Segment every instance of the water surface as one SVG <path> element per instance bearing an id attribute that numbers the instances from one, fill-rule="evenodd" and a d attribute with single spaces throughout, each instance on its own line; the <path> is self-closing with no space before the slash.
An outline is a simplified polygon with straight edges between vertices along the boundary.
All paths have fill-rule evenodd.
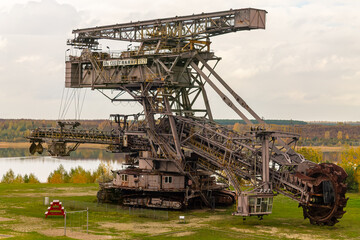
<path id="1" fill-rule="evenodd" d="M 0 178 L 10 169 L 14 170 L 15 175 L 19 174 L 23 175 L 32 173 L 42 182 L 47 182 L 47 178 L 51 172 L 58 168 L 61 163 L 67 172 L 72 168 L 80 166 L 86 170 L 95 171 L 101 162 L 111 165 L 111 169 L 121 169 L 124 158 L 124 154 L 117 154 L 109 153 L 104 150 L 96 149 L 79 149 L 75 152 L 72 153 L 70 157 L 56 157 L 48 156 L 47 154 L 30 156 L 27 149 L 15 148 L 17 149 L 8 148 L 4 149 L 0 149 Z"/>

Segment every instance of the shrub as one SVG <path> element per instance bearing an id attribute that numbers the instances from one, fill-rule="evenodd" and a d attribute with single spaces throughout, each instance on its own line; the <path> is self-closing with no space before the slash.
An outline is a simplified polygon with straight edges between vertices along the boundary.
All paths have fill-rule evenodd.
<path id="1" fill-rule="evenodd" d="M 323 160 L 323 153 L 319 150 L 313 148 L 307 147 L 308 148 L 303 147 L 299 149 L 298 148 L 297 152 L 303 155 L 305 159 L 309 160 L 316 163 L 321 163 Z"/>
<path id="2" fill-rule="evenodd" d="M 32 184 L 36 183 L 40 183 L 40 182 L 36 176 L 32 173 L 29 174 L 29 179 L 28 183 L 32 183 Z"/>
<path id="3" fill-rule="evenodd" d="M 6 172 L 3 176 L 1 181 L 2 183 L 6 183 L 9 184 L 14 182 L 15 178 L 15 177 L 14 173 L 12 169 L 9 169 L 8 172 Z"/>
<path id="4" fill-rule="evenodd" d="M 342 152 L 341 157 L 341 162 L 339 165 L 347 172 L 348 176 L 346 180 L 347 186 L 348 186 L 348 190 L 352 192 L 358 192 L 360 189 L 360 184 L 359 186 L 360 180 L 360 147 L 356 148 L 345 147 L 347 148 Z"/>
<path id="5" fill-rule="evenodd" d="M 111 171 L 112 167 L 109 161 L 105 164 L 102 160 L 98 167 L 96 171 L 94 172 L 95 178 L 97 182 L 105 182 L 110 181 L 113 179 L 113 175 Z"/>
<path id="6" fill-rule="evenodd" d="M 68 183 L 70 178 L 69 177 L 68 173 L 67 173 L 62 164 L 60 164 L 58 168 L 51 173 L 50 174 L 48 177 L 48 183 Z"/>
<path id="7" fill-rule="evenodd" d="M 24 183 L 29 183 L 29 177 L 26 173 L 24 176 Z"/>
<path id="8" fill-rule="evenodd" d="M 23 178 L 19 173 L 14 180 L 13 183 L 24 183 L 24 179 Z"/>
<path id="9" fill-rule="evenodd" d="M 346 180 L 347 188 L 349 192 L 358 192 L 359 190 L 358 173 L 360 171 L 356 171 L 356 170 L 353 166 L 347 165 L 342 165 L 343 169 L 345 170 L 348 175 L 347 179 Z"/>
<path id="10" fill-rule="evenodd" d="M 59 173 L 54 172 L 56 173 L 51 173 L 48 178 L 48 183 L 56 184 L 63 183 L 64 183 L 64 179 L 62 175 Z"/>
<path id="11" fill-rule="evenodd" d="M 87 171 L 86 171 L 80 166 L 79 166 L 75 168 L 70 170 L 70 174 L 69 175 L 71 184 L 72 183 L 90 183 L 90 181 L 88 181 L 87 175 L 88 175 Z M 89 171 L 90 175 L 92 174 Z"/>

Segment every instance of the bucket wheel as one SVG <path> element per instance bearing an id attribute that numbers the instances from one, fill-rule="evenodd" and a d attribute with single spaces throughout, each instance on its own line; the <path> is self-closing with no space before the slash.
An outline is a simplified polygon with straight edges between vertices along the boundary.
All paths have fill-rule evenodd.
<path id="1" fill-rule="evenodd" d="M 348 198 L 345 198 L 347 187 L 344 182 L 347 177 L 346 172 L 340 167 L 331 163 L 322 163 L 324 164 L 319 164 L 311 168 L 307 171 L 307 175 L 315 179 L 313 190 L 310 194 L 308 203 L 306 205 L 302 205 L 303 209 L 304 219 L 309 218 L 311 223 L 311 224 L 332 226 L 338 222 L 338 219 L 342 218 L 343 214 L 345 213 L 344 208 L 346 205 Z"/>

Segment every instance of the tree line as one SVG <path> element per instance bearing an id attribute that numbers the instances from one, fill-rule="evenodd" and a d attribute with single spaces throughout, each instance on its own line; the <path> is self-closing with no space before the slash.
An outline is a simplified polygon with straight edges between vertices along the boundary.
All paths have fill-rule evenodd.
<path id="1" fill-rule="evenodd" d="M 70 171 L 66 171 L 62 164 L 57 169 L 50 173 L 47 179 L 48 183 L 56 184 L 65 183 L 86 183 L 105 182 L 110 180 L 113 178 L 111 170 L 111 166 L 109 162 L 106 164 L 103 162 L 101 162 L 98 167 L 95 171 L 85 170 L 80 166 L 70 169 Z M 1 183 L 9 184 L 14 183 L 41 183 L 38 179 L 33 173 L 27 174 L 23 176 L 21 174 L 15 175 L 12 169 L 10 169 L 2 176 Z"/>
<path id="2" fill-rule="evenodd" d="M 24 142 L 26 141 L 25 137 L 29 135 L 31 130 L 41 127 L 57 127 L 57 120 L 42 120 L 20 119 L 0 119 L 0 142 Z M 109 121 L 103 120 L 81 120 L 81 126 L 85 128 L 95 128 L 103 130 L 109 125 Z"/>
<path id="3" fill-rule="evenodd" d="M 300 135 L 298 145 L 303 146 L 341 146 L 345 145 L 354 146 L 360 146 L 360 125 L 351 125 L 339 123 L 335 125 L 310 124 L 302 125 L 279 125 L 269 124 L 270 128 L 281 131 L 287 131 L 296 133 Z M 250 131 L 250 126 L 238 123 L 233 124 L 235 125 L 230 125 L 234 131 L 243 132 Z"/>
<path id="4" fill-rule="evenodd" d="M 265 120 L 266 123 L 277 128 L 281 128 L 293 130 L 295 129 L 300 135 L 299 145 L 304 146 L 337 146 L 346 144 L 350 146 L 360 146 L 360 125 L 344 123 L 338 123 L 334 125 L 317 123 L 307 123 L 302 121 L 290 120 Z M 29 135 L 31 130 L 41 127 L 57 127 L 57 120 L 42 120 L 20 119 L 0 119 L 0 142 L 26 142 L 25 136 Z M 110 129 L 110 121 L 106 120 L 81 120 L 81 126 L 78 128 L 108 130 Z M 245 132 L 250 130 L 249 126 L 245 125 L 243 121 L 227 119 L 214 120 L 222 125 L 226 125 L 236 131 Z"/>

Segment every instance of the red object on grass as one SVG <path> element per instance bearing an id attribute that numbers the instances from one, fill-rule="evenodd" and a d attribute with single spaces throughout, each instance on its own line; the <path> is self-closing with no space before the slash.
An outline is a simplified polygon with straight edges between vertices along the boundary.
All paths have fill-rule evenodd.
<path id="1" fill-rule="evenodd" d="M 51 203 L 50 207 L 48 207 L 47 211 L 45 213 L 45 218 L 47 218 L 47 216 L 64 216 L 65 218 L 65 214 L 64 207 L 62 207 L 62 202 L 59 202 L 59 200 L 53 200 Z"/>

